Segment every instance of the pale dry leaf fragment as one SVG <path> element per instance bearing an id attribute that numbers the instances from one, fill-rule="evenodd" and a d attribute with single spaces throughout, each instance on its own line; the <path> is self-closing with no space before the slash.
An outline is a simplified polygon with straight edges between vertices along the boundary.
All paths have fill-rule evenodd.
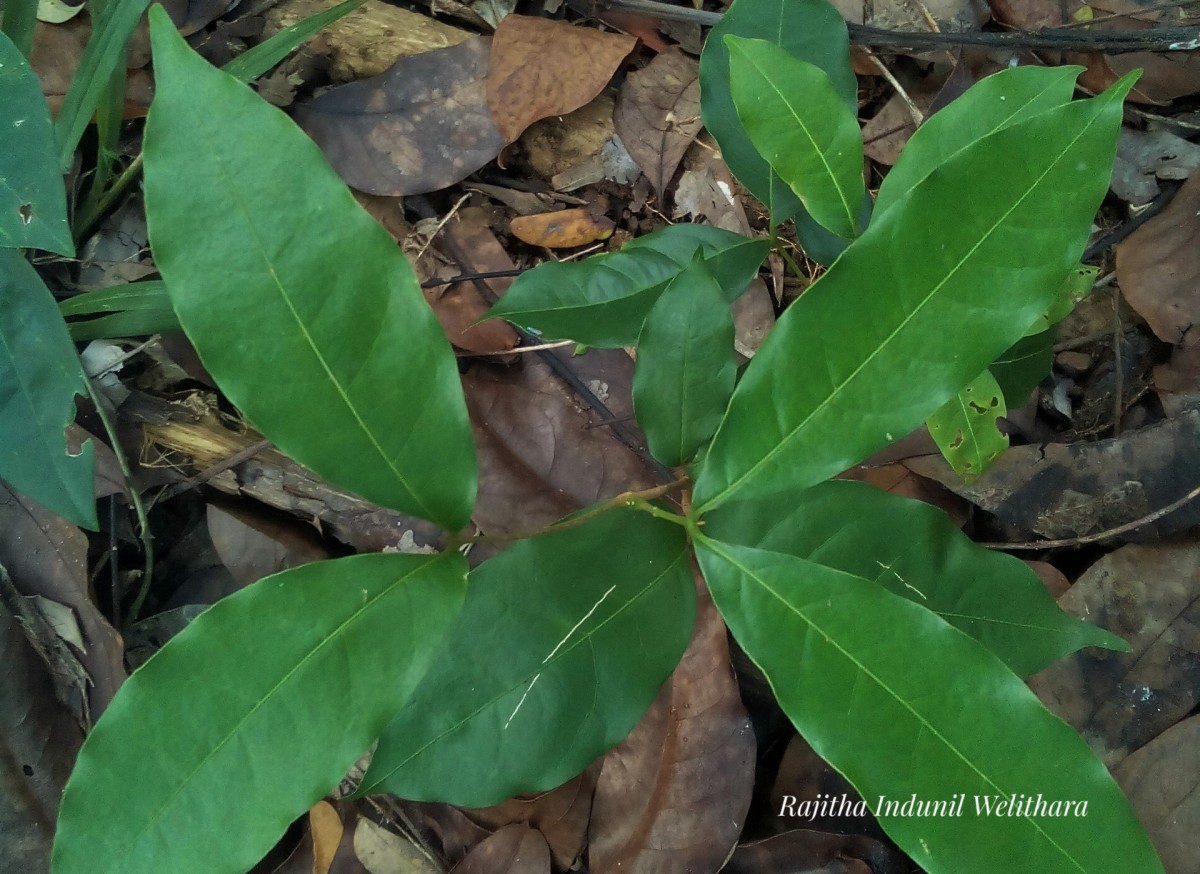
<path id="1" fill-rule="evenodd" d="M 491 63 L 487 73 L 487 101 L 496 124 L 506 143 L 515 141 L 528 126 L 538 120 L 571 112 L 583 106 L 600 94 L 622 61 L 635 46 L 637 39 L 542 18 L 510 15 L 499 24 L 493 39 Z"/>
<path id="2" fill-rule="evenodd" d="M 703 218 L 706 223 L 722 229 L 751 236 L 752 230 L 730 172 L 723 158 L 712 152 L 705 151 L 694 160 L 688 159 L 688 167 L 681 175 L 675 191 L 672 217 L 676 219 L 691 217 L 696 220 Z"/>
<path id="3" fill-rule="evenodd" d="M 1158 193 L 1157 179 L 1177 180 L 1188 179 L 1200 165 L 1200 147 L 1165 130 L 1139 131 L 1123 127 L 1119 135 L 1113 174 L 1112 189 L 1115 194 L 1135 206 L 1150 202 Z"/>
<path id="4" fill-rule="evenodd" d="M 318 144 L 340 177 L 353 187 L 371 194 L 397 196 L 430 192 L 455 184 L 497 156 L 504 143 L 487 110 L 485 80 L 491 38 L 479 37 L 448 48 L 400 59 L 384 74 L 329 90 L 298 111 L 297 121 Z"/>
<path id="5" fill-rule="evenodd" d="M 442 874 L 441 870 L 411 842 L 377 824 L 364 816 L 360 816 L 354 831 L 353 842 L 355 854 L 364 867 L 372 874 Z"/>
<path id="6" fill-rule="evenodd" d="M 629 74 L 619 94 L 614 115 L 614 125 L 626 148 L 661 196 L 670 182 L 687 149 L 702 127 L 700 112 L 699 69 L 697 62 L 676 49 L 658 55 L 646 68 Z"/>
<path id="7" fill-rule="evenodd" d="M 551 248 L 571 248 L 606 239 L 612 235 L 615 225 L 611 219 L 588 208 L 576 208 L 515 217 L 510 223 L 510 228 L 514 236 L 527 244 Z"/>

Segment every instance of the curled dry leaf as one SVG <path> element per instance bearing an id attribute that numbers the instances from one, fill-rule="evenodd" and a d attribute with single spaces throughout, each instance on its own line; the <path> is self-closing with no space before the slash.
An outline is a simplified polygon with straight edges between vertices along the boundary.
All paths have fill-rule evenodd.
<path id="1" fill-rule="evenodd" d="M 719 870 L 736 844 L 749 806 L 754 782 L 755 739 L 731 669 L 725 627 L 705 590 L 700 586 L 696 630 L 680 662 L 649 711 L 625 741 L 605 757 L 594 800 L 590 831 L 589 870 L 596 874 L 639 874 Z"/>
<path id="2" fill-rule="evenodd" d="M 322 149 L 331 164 L 346 183 L 370 194 L 397 196 L 430 192 L 454 184 L 496 157 L 504 143 L 487 110 L 485 86 L 490 38 L 480 37 L 440 50 L 400 59 L 384 74 L 329 90 L 298 111 L 297 120 Z"/>
<path id="3" fill-rule="evenodd" d="M 466 857 L 452 870 L 452 874 L 551 874 L 550 853 L 546 841 L 540 832 L 524 824 L 512 824 L 502 828 L 474 847 Z"/>
<path id="4" fill-rule="evenodd" d="M 1132 645 L 1129 654 L 1087 648 L 1072 655 L 1031 678 L 1030 686 L 1049 708 L 1079 730 L 1110 768 L 1194 710 L 1200 698 L 1200 582 L 1200 537 L 1192 534 L 1149 545 L 1128 545 L 1096 562 L 1058 602 L 1064 610 L 1119 634 Z"/>
<path id="5" fill-rule="evenodd" d="M 536 17 L 509 15 L 499 24 L 493 39 L 491 63 L 487 73 L 487 101 L 496 124 L 506 143 L 515 141 L 528 126 L 537 120 L 574 111 L 598 96 L 622 61 L 636 45 L 635 38 Z"/>
<path id="6" fill-rule="evenodd" d="M 586 208 L 576 208 L 516 217 L 511 221 L 510 228 L 514 236 L 527 244 L 552 248 L 571 248 L 606 239 L 612 235 L 615 225 L 613 221 L 602 214 L 596 215 L 594 210 Z"/>
<path id="7" fill-rule="evenodd" d="M 613 119 L 616 130 L 626 148 L 660 196 L 664 193 L 687 149 L 702 127 L 700 112 L 699 69 L 697 62 L 676 49 L 658 55 L 646 68 L 629 74 L 619 94 Z"/>

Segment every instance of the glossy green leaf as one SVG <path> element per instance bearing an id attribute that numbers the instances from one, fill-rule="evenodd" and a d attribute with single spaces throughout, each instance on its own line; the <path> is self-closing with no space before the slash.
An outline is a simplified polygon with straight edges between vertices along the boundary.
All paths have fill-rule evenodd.
<path id="1" fill-rule="evenodd" d="M 38 0 L 6 0 L 0 11 L 0 29 L 23 57 L 29 57 L 32 51 L 37 21 Z M 1 113 L 0 117 L 6 117 Z"/>
<path id="2" fill-rule="evenodd" d="M 69 319 L 67 325 L 71 338 L 78 343 L 103 338 L 141 336 L 181 329 L 164 282 L 150 280 L 123 284 L 74 296 L 59 303 L 59 311 Z M 69 317 L 98 315 L 98 318 L 71 321 Z"/>
<path id="3" fill-rule="evenodd" d="M 223 391 L 281 449 L 322 476 L 371 500 L 458 529 L 468 522 L 476 484 L 474 448 L 454 356 L 420 290 L 410 266 L 387 233 L 361 209 L 312 141 L 285 116 L 228 75 L 214 69 L 187 47 L 162 11 L 151 11 L 157 91 L 145 135 L 146 210 L 152 249 L 181 323 Z"/>
<path id="4" fill-rule="evenodd" d="M 813 485 L 847 468 L 916 427 L 1015 342 L 1052 301 L 1087 240 L 1094 214 L 1107 189 L 1124 95 L 1133 82 L 1129 77 L 1100 97 L 1064 106 L 1002 129 L 952 157 L 881 216 L 781 318 L 743 376 L 697 478 L 694 500 L 701 513 L 738 494 L 745 498 Z"/>
<path id="5" fill-rule="evenodd" d="M 778 46 L 764 40 L 744 39 L 732 35 L 724 37 L 730 51 L 731 95 L 746 135 L 775 172 L 791 188 L 813 219 L 839 237 L 854 238 L 866 195 L 863 177 L 863 141 L 855 112 L 848 109 L 828 75 L 821 68 L 794 57 Z"/>
<path id="6" fill-rule="evenodd" d="M 734 388 L 736 369 L 733 316 L 715 280 L 711 277 L 703 260 L 699 259 L 673 279 L 648 314 L 638 342 L 638 359 L 633 379 L 633 394 L 638 421 L 645 432 L 648 447 L 656 459 L 672 467 L 690 459 L 697 449 L 715 433 Z"/>
<path id="7" fill-rule="evenodd" d="M 727 35 L 766 40 L 781 47 L 795 57 L 819 67 L 827 73 L 848 109 L 855 112 L 857 105 L 857 80 L 849 63 L 849 43 L 845 21 L 835 8 L 822 0 L 736 0 L 709 34 L 700 60 L 701 109 L 705 128 L 718 140 L 722 155 L 733 173 L 744 186 L 769 209 L 772 223 L 782 223 L 802 209 L 799 199 L 758 152 L 742 128 L 731 94 L 729 49 L 724 40 Z"/>
<path id="8" fill-rule="evenodd" d="M 64 429 L 75 419 L 75 397 L 88 394 L 81 365 L 50 293 L 35 270 L 16 249 L 0 248 L 0 435 L 0 478 L 52 511 L 83 527 L 97 529 L 93 475 L 93 446 L 89 440 L 78 455 L 68 455 Z"/>
<path id="9" fill-rule="evenodd" d="M 60 171 L 65 173 L 69 170 L 75 150 L 86 128 L 96 111 L 118 65 L 124 63 L 129 39 L 151 0 L 109 0 L 94 22 L 91 35 L 74 73 L 55 122 Z"/>
<path id="10" fill-rule="evenodd" d="M 1072 97 L 1075 81 L 1084 68 L 1076 66 L 1023 66 L 1001 71 L 981 80 L 962 95 L 932 116 L 915 132 L 886 176 L 877 195 L 874 216 L 879 217 L 899 201 L 913 188 L 949 159 L 996 131 L 1067 103 Z"/>
<path id="11" fill-rule="evenodd" d="M 669 282 L 690 264 L 697 251 L 703 255 L 727 302 L 739 297 L 756 274 L 769 249 L 769 240 L 753 240 L 718 228 L 695 224 L 676 224 L 634 240 L 616 252 L 577 262 L 546 262 L 520 276 L 487 316 L 501 317 L 527 328 L 533 328 L 548 338 L 569 338 L 590 346 L 611 348 L 635 345 L 644 319 Z"/>
<path id="12" fill-rule="evenodd" d="M 1060 288 L 1060 293 L 1056 295 L 1047 309 L 1041 313 L 1027 331 L 1027 335 L 1033 335 L 1047 330 L 1058 323 L 1073 311 L 1076 305 L 1090 294 L 1099 272 L 1099 268 L 1091 265 L 1077 264 L 1067 275 Z"/>
<path id="13" fill-rule="evenodd" d="M 368 554 L 302 566 L 264 579 L 216 604 L 190 624 L 126 681 L 83 747 L 63 797 L 53 855 L 55 874 L 110 872 L 158 874 L 240 874 L 254 865 L 279 839 L 289 824 L 335 786 L 406 700 L 424 674 L 463 601 L 466 585 L 466 560 L 452 552 L 444 555 Z"/>
<path id="14" fill-rule="evenodd" d="M 732 501 L 705 517 L 705 532 L 719 540 L 786 554 L 869 580 L 928 609 L 987 647 L 1019 675 L 1027 677 L 1080 648 L 1096 646 L 1125 651 L 1129 648 L 1120 638 L 1060 610 L 1038 576 L 1017 558 L 977 546 L 938 509 L 924 503 L 892 495 L 860 482 L 833 480 L 790 496 L 785 506 L 776 501 Z"/>
<path id="15" fill-rule="evenodd" d="M 65 190 L 56 160 L 55 141 L 48 107 L 35 74 L 17 48 L 4 34 L 0 34 L 0 247 L 44 249 L 69 257 L 75 254 L 67 219 Z"/>
<path id="16" fill-rule="evenodd" d="M 580 526 L 516 544 L 472 571 L 466 603 L 445 647 L 409 703 L 385 730 L 359 792 L 388 791 L 413 800 L 437 800 L 465 806 L 485 806 L 520 794 L 551 789 L 583 770 L 592 760 L 622 740 L 643 715 L 686 647 L 695 619 L 695 590 L 682 527 L 624 508 L 597 517 Z"/>
<path id="17" fill-rule="evenodd" d="M 1027 402 L 1032 391 L 1050 372 L 1053 356 L 1054 330 L 1044 331 L 1023 337 L 999 357 L 989 368 L 1003 392 L 1006 405 L 1011 408 L 1019 408 Z"/>
<path id="18" fill-rule="evenodd" d="M 1008 436 L 1000 431 L 998 420 L 1007 414 L 1004 393 L 990 370 L 985 370 L 925 420 L 929 432 L 942 454 L 960 476 L 969 482 L 977 477 L 1009 447 Z"/>
<path id="19" fill-rule="evenodd" d="M 1079 735 L 1044 708 L 1028 688 L 988 650 L 929 611 L 867 580 L 791 556 L 703 539 L 697 545 L 699 561 L 716 604 L 737 641 L 768 678 L 782 708 L 819 755 L 844 774 L 865 799 L 887 833 L 929 874 L 1009 874 L 1014 871 L 1044 874 L 1152 874 L 1163 870 L 1131 807 L 1112 778 Z M 944 802 L 956 806 L 961 796 L 961 814 L 926 811 L 924 815 L 889 813 L 883 802 Z M 1086 803 L 1086 816 L 1063 816 L 1032 808 L 1036 801 Z M 975 805 L 985 800 L 1013 806 L 1012 812 L 980 816 Z"/>

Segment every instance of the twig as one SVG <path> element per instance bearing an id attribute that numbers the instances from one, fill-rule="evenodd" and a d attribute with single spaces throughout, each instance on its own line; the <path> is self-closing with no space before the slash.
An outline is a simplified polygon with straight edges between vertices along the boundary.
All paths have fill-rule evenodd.
<path id="1" fill-rule="evenodd" d="M 1125 524 L 1090 535 L 1054 540 L 1033 541 L 1017 543 L 1000 543 L 982 542 L 977 545 L 996 550 L 1027 551 L 1079 546 L 1103 541 L 1137 529 L 1158 520 L 1180 508 L 1200 496 L 1200 486 L 1197 486 L 1182 498 L 1158 510 Z"/>
<path id="2" fill-rule="evenodd" d="M 261 451 L 273 445 L 270 440 L 262 439 L 227 457 L 216 462 L 195 475 L 162 490 L 155 498 L 155 503 L 172 498 L 185 491 L 202 485 L 218 475 L 251 459 Z"/>
<path id="3" fill-rule="evenodd" d="M 1184 52 L 1200 48 L 1200 27 L 1159 27 L 1138 31 L 1124 31 L 1097 29 L 1046 28 L 1035 32 L 993 32 L 983 31 L 939 33 L 893 31 L 865 25 L 848 24 L 850 40 L 854 44 L 889 51 L 927 51 L 970 45 L 1016 50 L 1059 50 L 1116 54 L 1130 52 Z M 719 23 L 723 14 L 648 0 L 603 0 L 592 4 L 579 4 L 599 12 L 610 9 L 635 13 L 666 20 L 681 21 L 711 26 Z"/>
<path id="4" fill-rule="evenodd" d="M 431 278 L 421 283 L 421 288 L 427 288 L 455 284 L 462 282 L 498 278 L 505 278 L 518 276 L 526 272 L 526 268 L 518 268 L 514 269 L 469 273 L 464 273 L 445 279 Z"/>
<path id="5" fill-rule="evenodd" d="M 915 104 L 904 88 L 891 72 L 869 48 L 862 51 L 884 78 L 894 89 L 905 105 L 915 126 L 919 128 L 924 123 L 925 115 Z"/>

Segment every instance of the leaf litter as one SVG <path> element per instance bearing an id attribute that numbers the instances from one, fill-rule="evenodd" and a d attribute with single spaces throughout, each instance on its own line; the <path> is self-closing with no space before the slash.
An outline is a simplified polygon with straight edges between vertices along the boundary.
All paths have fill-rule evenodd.
<path id="1" fill-rule="evenodd" d="M 408 253 L 425 246 L 423 281 L 530 267 L 555 240 L 546 228 L 517 234 L 516 214 L 536 215 L 490 195 L 501 185 L 538 199 L 570 186 L 597 227 L 561 245 L 582 246 L 589 234 L 609 249 L 662 224 L 664 214 L 745 232 L 764 229 L 763 216 L 699 135 L 695 59 L 654 19 L 608 16 L 647 42 L 582 25 L 516 15 L 506 3 L 443 4 L 471 29 L 372 1 L 312 45 L 320 60 L 293 84 L 304 97 L 295 113 L 344 179 L 361 191 L 394 198 L 429 194 L 441 219 L 447 217 L 465 179 L 479 173 L 476 200 L 429 239 L 417 241 L 401 200 L 373 208 Z M 1155 514 L 1200 480 L 1193 462 L 1200 358 L 1194 327 L 1194 179 L 1102 264 L 1135 315 L 1114 330 L 1101 322 L 1072 337 L 1056 372 L 1036 393 L 1054 400 L 1014 433 L 1019 444 L 969 487 L 928 457 L 858 471 L 860 478 L 951 507 L 960 523 L 974 506 L 980 538 L 1082 540 Z M 720 627 L 709 611 L 699 625 L 687 658 L 633 736 L 596 764 L 600 781 L 580 783 L 487 812 L 410 807 L 422 839 L 447 870 L 563 871 L 585 857 L 596 870 L 657 870 L 670 857 L 714 871 L 733 849 L 729 870 L 779 870 L 842 860 L 845 871 L 903 870 L 895 850 L 870 833 L 845 837 L 828 830 L 781 831 L 776 805 L 800 777 L 764 756 L 757 762 L 774 785 L 750 808 L 756 757 Z M 1134 640 L 1135 654 L 1077 655 L 1043 672 L 1032 683 L 1113 765 L 1173 874 L 1194 859 L 1196 766 L 1194 598 L 1196 505 L 1186 505 L 1111 538 L 1038 552 L 1046 576 L 1068 584 L 1062 605 Z M 522 338 L 498 321 L 470 327 L 512 280 L 497 277 L 426 288 L 427 298 L 465 359 L 463 379 L 480 449 L 483 485 L 473 521 L 481 532 L 504 534 L 536 528 L 598 499 L 654 482 L 656 473 L 613 425 L 633 411 L 627 397 L 632 364 L 621 350 L 548 352 L 559 362 L 512 352 Z M 435 534 L 314 482 L 264 451 L 204 481 L 235 496 L 236 513 L 258 517 L 264 504 L 298 519 L 304 550 L 371 550 L 430 542 Z M 83 534 L 44 519 L 35 533 L 23 522 L 0 530 L 33 532 L 49 549 L 33 558 L 14 548 L 0 557 L 21 589 L 69 606 L 80 625 L 93 716 L 124 677 L 119 636 L 105 615 L 112 607 L 81 574 Z M 243 583 L 296 559 L 285 536 L 229 526 L 230 511 L 189 487 L 167 499 L 174 518 L 156 517 L 159 538 L 201 556 L 203 538 L 186 539 L 201 516 L 218 548 L 206 555 Z M 362 806 L 339 801 L 306 816 L 296 870 L 378 870 L 408 853 Z M 1100 220 L 1109 227 L 1195 171 L 1194 146 L 1176 128 L 1126 127 L 1114 190 L 1121 202 Z M 3 699 L 4 718 L 28 701 L 41 749 L 15 758 L 33 766 L 45 798 L 55 798 L 78 741 L 68 729 L 83 711 L 81 698 L 69 714 L 40 679 Z M 1149 67 L 1134 96 L 1160 114 L 1174 113 L 1178 97 L 1200 93 L 1196 59 L 1100 55 L 1084 59 L 1096 88 L 1132 66 Z M 860 57 L 860 111 L 878 173 L 911 130 L 908 103 Z M 1080 21 L 1085 5 L 992 1 L 994 19 L 1025 29 Z M 219 443 L 216 457 L 163 452 L 178 471 L 139 465 L 142 486 L 200 475 L 238 447 Z M 772 293 L 758 283 L 739 322 L 739 351 L 751 353 L 773 322 Z M 977 28 L 983 17 L 977 3 L 922 4 L 943 29 Z M 924 112 L 942 83 L 903 60 L 889 63 Z M 155 591 L 149 603 L 164 616 L 202 601 L 200 577 L 177 593 Z M 874 4 L 875 23 L 928 27 L 919 5 Z M 0 828 L 3 849 L 36 866 L 49 850 L 41 836 L 22 846 L 11 823 Z M 112 525 L 126 594 L 138 584 L 129 526 Z M 1076 415 L 1089 403 L 1106 410 L 1095 433 L 1079 436 L 1055 416 Z M 612 170 L 616 144 L 646 177 L 640 196 Z M 1136 28 L 1154 23 L 1154 13 L 1109 0 L 1086 14 L 1139 12 L 1117 26 Z M 272 11 L 267 35 L 319 8 L 289 2 Z M 40 677 L 11 621 L 2 636 L 5 651 Z M 184 5 L 178 17 L 203 37 L 212 4 Z M 675 816 L 685 850 L 667 854 L 655 828 Z M 52 97 L 66 72 L 43 51 L 38 72 Z M 1142 385 L 1116 378 L 1132 357 L 1153 379 Z M 9 719 L 0 735 L 10 750 L 31 738 Z M 141 431 L 148 417 L 124 410 L 123 425 Z M 948 58 L 974 77 L 989 63 Z M 789 747 L 795 739 L 777 723 L 770 743 Z M 699 775 L 722 784 L 722 792 L 704 794 Z M 39 39 L 68 39 L 67 31 L 43 28 Z M 753 714 L 768 722 L 779 714 L 763 704 Z M 335 87 L 309 98 L 324 74 Z M 128 114 L 143 101 L 130 91 Z"/>

